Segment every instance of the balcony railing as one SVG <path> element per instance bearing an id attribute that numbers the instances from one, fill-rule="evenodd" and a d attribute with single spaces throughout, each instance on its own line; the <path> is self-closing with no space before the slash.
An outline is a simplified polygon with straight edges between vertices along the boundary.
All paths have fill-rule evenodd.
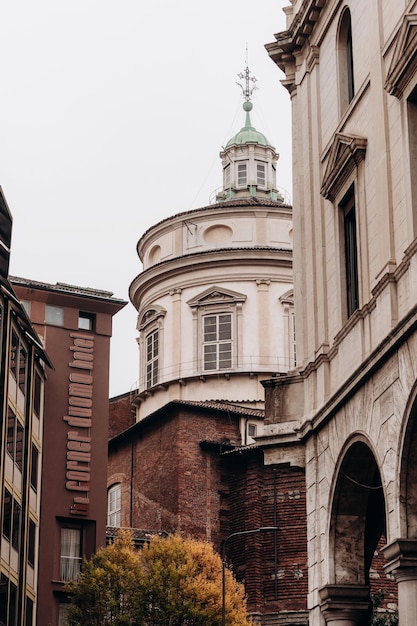
<path id="1" fill-rule="evenodd" d="M 60 573 L 60 580 L 66 582 L 76 580 L 81 570 L 82 561 L 82 557 L 61 556 Z"/>
<path id="2" fill-rule="evenodd" d="M 194 361 L 187 362 L 183 362 L 165 367 L 159 367 L 158 374 L 158 381 L 154 386 L 166 384 L 172 381 L 196 377 L 212 377 L 215 375 L 221 375 L 245 373 L 260 374 L 266 377 L 285 373 L 294 367 L 292 359 L 288 357 L 272 356 L 239 356 L 238 363 L 233 365 L 231 368 L 214 370 L 205 370 L 202 363 Z M 135 383 L 135 391 L 141 392 L 151 388 L 147 383 L 146 374 Z"/>

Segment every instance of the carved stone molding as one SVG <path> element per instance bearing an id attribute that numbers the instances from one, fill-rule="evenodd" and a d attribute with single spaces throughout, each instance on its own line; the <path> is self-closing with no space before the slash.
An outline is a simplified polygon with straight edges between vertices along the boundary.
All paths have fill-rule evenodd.
<path id="1" fill-rule="evenodd" d="M 368 614 L 370 603 L 369 587 L 360 585 L 327 585 L 319 589 L 320 601 L 320 607 L 327 623 L 332 623 L 340 620 L 340 623 L 362 623 L 361 620 Z"/>
<path id="2" fill-rule="evenodd" d="M 186 302 L 191 307 L 201 307 L 209 305 L 222 305 L 242 303 L 246 301 L 246 295 L 219 287 L 213 286 Z"/>
<path id="3" fill-rule="evenodd" d="M 328 161 L 322 182 L 321 193 L 323 197 L 333 202 L 343 186 L 354 170 L 365 157 L 367 144 L 367 139 L 363 137 L 348 134 L 336 133 L 330 151 Z"/>
<path id="4" fill-rule="evenodd" d="M 417 71 L 417 15 L 414 13 L 408 13 L 404 17 L 400 28 L 397 33 L 394 52 L 387 74 L 385 89 L 389 94 L 401 99 L 405 87 L 415 75 Z"/>

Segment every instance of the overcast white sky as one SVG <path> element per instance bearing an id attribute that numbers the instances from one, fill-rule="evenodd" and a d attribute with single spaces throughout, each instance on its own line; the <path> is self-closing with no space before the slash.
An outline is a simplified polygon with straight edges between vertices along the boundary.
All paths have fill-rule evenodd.
<path id="1" fill-rule="evenodd" d="M 291 192 L 291 127 L 289 95 L 279 82 L 284 76 L 268 57 L 264 44 L 273 41 L 275 33 L 285 29 L 284 0 L 176 0 L 35 0 L 11 0 L 1 3 L 2 35 L 0 39 L 0 182 L 14 218 L 10 274 L 51 283 L 62 282 L 112 291 L 116 297 L 128 300 L 128 285 L 143 268 L 136 253 L 136 242 L 149 227 L 170 215 L 209 204 L 210 194 L 222 184 L 219 150 L 244 125 L 243 102 L 237 76 L 245 67 L 247 45 L 250 71 L 258 78 L 251 123 L 266 136 L 280 154 L 277 185 Z M 114 319 L 111 353 L 110 396 L 129 391 L 138 379 L 136 312 L 130 303 Z"/>

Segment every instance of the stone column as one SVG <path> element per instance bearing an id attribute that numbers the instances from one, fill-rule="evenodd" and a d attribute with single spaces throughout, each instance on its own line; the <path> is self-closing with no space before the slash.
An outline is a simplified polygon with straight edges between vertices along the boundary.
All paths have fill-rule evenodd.
<path id="1" fill-rule="evenodd" d="M 384 547 L 382 551 L 387 562 L 385 566 L 386 571 L 393 574 L 397 582 L 398 588 L 398 604 L 399 624 L 402 626 L 415 626 L 417 623 L 417 540 L 401 539 L 401 538 Z"/>
<path id="2" fill-rule="evenodd" d="M 358 626 L 363 623 L 370 610 L 370 604 L 369 587 L 361 585 L 326 585 L 319 590 L 320 600 L 320 607 L 327 625 L 336 626 Z"/>

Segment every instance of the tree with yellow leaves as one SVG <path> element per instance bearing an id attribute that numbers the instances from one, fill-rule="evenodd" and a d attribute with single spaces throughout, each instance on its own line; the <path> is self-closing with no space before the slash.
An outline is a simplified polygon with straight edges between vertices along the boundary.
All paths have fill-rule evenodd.
<path id="1" fill-rule="evenodd" d="M 122 532 L 113 544 L 98 551 L 84 566 L 78 580 L 67 585 L 72 597 L 69 613 L 69 625 L 77 626 L 220 626 L 222 622 L 222 560 L 209 543 L 183 538 L 177 535 L 171 535 L 166 538 L 155 537 L 141 550 L 135 552 L 130 533 Z M 225 590 L 226 626 L 250 626 L 251 622 L 246 615 L 246 602 L 243 586 L 236 582 L 231 571 L 225 567 Z"/>

